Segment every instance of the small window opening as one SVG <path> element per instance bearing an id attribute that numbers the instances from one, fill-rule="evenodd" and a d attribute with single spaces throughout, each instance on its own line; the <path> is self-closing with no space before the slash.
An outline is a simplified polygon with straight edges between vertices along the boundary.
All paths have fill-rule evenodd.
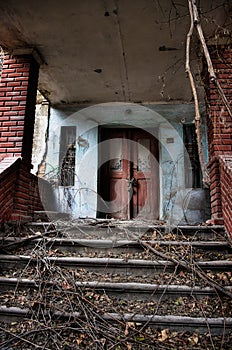
<path id="1" fill-rule="evenodd" d="M 195 125 L 194 124 L 188 125 L 188 124 L 183 126 L 183 133 L 185 149 L 186 150 L 185 157 L 185 186 L 188 188 L 192 187 L 193 188 L 200 188 L 201 186 L 201 175 L 199 158 L 197 142 L 195 129 Z"/>
<path id="2" fill-rule="evenodd" d="M 75 180 L 75 168 L 76 146 L 76 127 L 74 126 L 62 126 L 61 128 L 60 143 L 60 160 L 59 165 L 60 163 L 59 185 L 62 186 L 74 186 Z"/>

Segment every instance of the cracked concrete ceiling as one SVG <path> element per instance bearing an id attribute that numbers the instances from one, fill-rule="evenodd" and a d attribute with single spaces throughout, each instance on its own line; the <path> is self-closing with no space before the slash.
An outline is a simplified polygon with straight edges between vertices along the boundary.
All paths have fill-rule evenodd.
<path id="1" fill-rule="evenodd" d="M 53 104 L 87 104 L 115 101 L 147 102 L 156 101 L 190 101 L 192 97 L 186 77 L 184 65 L 185 61 L 185 43 L 189 25 L 188 0 L 171 1 L 147 0 L 41 0 L 0 0 L 0 44 L 7 49 L 14 49 L 32 47 L 38 51 L 44 62 L 40 68 L 39 88 Z M 205 31 L 214 33 L 215 29 L 222 24 L 229 5 L 221 6 L 224 0 L 205 0 L 202 9 L 204 14 L 203 21 Z"/>

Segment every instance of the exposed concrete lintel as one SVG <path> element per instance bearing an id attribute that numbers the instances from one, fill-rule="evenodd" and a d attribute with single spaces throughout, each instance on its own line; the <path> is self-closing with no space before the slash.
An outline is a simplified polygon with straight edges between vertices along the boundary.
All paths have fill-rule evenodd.
<path id="1" fill-rule="evenodd" d="M 36 62 L 40 65 L 46 64 L 40 53 L 36 48 L 30 47 L 18 47 L 20 48 L 15 48 L 9 51 L 11 55 L 32 55 Z"/>

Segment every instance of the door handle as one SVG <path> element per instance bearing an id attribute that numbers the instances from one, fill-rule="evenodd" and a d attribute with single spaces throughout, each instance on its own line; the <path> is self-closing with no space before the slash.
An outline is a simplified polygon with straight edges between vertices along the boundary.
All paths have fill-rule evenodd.
<path id="1" fill-rule="evenodd" d="M 127 184 L 128 190 L 129 192 L 132 188 L 132 187 L 137 185 L 137 182 L 135 178 L 133 176 L 131 179 L 127 179 Z"/>

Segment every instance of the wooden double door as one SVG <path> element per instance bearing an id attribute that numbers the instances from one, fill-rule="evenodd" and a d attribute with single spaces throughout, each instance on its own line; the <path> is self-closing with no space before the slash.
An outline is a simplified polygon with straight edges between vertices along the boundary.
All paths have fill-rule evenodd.
<path id="1" fill-rule="evenodd" d="M 122 219 L 142 218 L 145 219 L 158 219 L 159 213 L 159 176 L 158 153 L 158 141 L 153 135 L 141 129 L 133 128 L 102 128 L 100 133 L 99 154 L 99 190 L 100 198 L 98 204 L 100 216 Z"/>

